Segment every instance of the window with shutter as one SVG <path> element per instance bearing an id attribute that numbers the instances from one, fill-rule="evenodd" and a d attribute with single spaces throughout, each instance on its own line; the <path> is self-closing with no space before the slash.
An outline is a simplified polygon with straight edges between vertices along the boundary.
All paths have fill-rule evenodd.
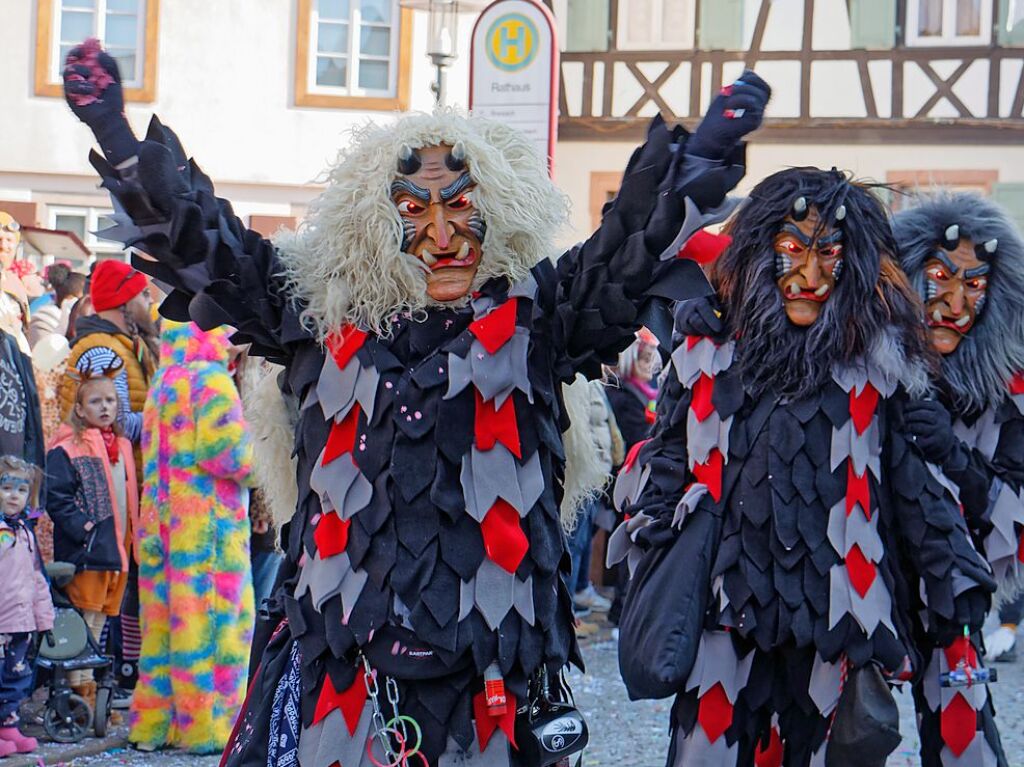
<path id="1" fill-rule="evenodd" d="M 999 0 L 999 13 L 997 29 L 997 36 L 999 44 L 1005 46 L 1024 46 L 1024 0 Z"/>
<path id="2" fill-rule="evenodd" d="M 743 50 L 744 0 L 701 0 L 700 5 L 698 40 L 698 47 L 703 50 Z"/>
<path id="3" fill-rule="evenodd" d="M 1024 231 L 1024 183 L 1016 182 L 1002 182 L 993 184 L 992 197 L 1006 209 L 1021 230 Z"/>
<path id="4" fill-rule="evenodd" d="M 896 0 L 849 0 L 848 4 L 851 30 L 851 49 L 891 49 L 895 44 L 896 14 Z"/>
<path id="5" fill-rule="evenodd" d="M 610 26 L 610 0 L 568 0 L 567 6 L 565 50 L 578 52 L 593 51 L 605 51 L 609 50 Z"/>

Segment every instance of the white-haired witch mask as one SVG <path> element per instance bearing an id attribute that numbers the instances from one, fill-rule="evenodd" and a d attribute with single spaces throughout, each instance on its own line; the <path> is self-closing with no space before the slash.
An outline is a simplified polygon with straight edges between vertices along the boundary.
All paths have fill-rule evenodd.
<path id="1" fill-rule="evenodd" d="M 946 230 L 933 256 L 925 263 L 926 313 L 931 343 L 940 354 L 951 354 L 976 322 L 985 302 L 991 265 L 998 243 L 994 239 L 979 245 L 966 238 L 960 239 L 958 225 L 951 225 Z"/>
<path id="2" fill-rule="evenodd" d="M 437 302 L 457 301 L 469 293 L 480 264 L 485 228 L 482 216 L 475 206 L 473 196 L 475 184 L 468 170 L 464 149 L 460 141 L 453 146 L 439 145 L 418 148 L 402 147 L 398 159 L 398 175 L 391 185 L 391 196 L 398 209 L 403 225 L 402 250 L 414 258 L 424 271 L 427 282 L 427 294 Z"/>

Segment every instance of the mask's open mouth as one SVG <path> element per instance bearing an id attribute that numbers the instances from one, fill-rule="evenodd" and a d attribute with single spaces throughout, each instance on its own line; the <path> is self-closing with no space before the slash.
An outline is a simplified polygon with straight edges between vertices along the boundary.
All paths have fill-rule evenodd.
<path id="1" fill-rule="evenodd" d="M 471 248 L 468 242 L 464 241 L 457 251 L 443 251 L 432 253 L 426 250 L 422 251 L 419 257 L 432 271 L 452 267 L 467 267 L 476 263 L 478 256 L 476 250 Z"/>
<path id="2" fill-rule="evenodd" d="M 822 303 L 826 301 L 830 294 L 831 288 L 828 284 L 824 284 L 815 290 L 803 289 L 795 283 L 789 283 L 784 292 L 784 298 L 787 300 L 804 300 Z"/>
<path id="3" fill-rule="evenodd" d="M 974 319 L 970 314 L 966 314 L 956 319 L 945 316 L 937 309 L 932 312 L 929 318 L 928 325 L 931 328 L 945 328 L 962 335 L 966 333 L 973 324 Z"/>

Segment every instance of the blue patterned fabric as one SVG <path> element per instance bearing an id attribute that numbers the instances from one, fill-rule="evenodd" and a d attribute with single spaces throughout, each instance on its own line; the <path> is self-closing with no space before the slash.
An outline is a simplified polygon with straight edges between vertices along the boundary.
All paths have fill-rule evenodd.
<path id="1" fill-rule="evenodd" d="M 294 643 L 291 649 L 288 667 L 278 684 L 274 693 L 271 713 L 267 767 L 297 767 L 299 738 L 301 730 L 300 697 L 301 691 L 300 668 L 301 657 L 298 643 Z"/>

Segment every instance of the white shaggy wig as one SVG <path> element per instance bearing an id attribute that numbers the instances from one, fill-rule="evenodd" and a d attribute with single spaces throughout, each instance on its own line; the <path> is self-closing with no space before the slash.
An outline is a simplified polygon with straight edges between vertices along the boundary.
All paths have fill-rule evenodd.
<path id="1" fill-rule="evenodd" d="M 340 151 L 336 162 L 327 174 L 327 189 L 311 203 L 309 213 L 296 233 L 280 232 L 275 238 L 293 297 L 303 306 L 303 318 L 321 339 L 347 322 L 386 337 L 394 314 L 403 312 L 420 313 L 429 306 L 441 305 L 428 298 L 422 265 L 412 255 L 402 253 L 402 222 L 389 190 L 396 177 L 401 146 L 416 148 L 460 142 L 465 147 L 468 172 L 477 185 L 472 197 L 487 227 L 473 290 L 492 277 L 503 276 L 515 281 L 523 278 L 534 264 L 553 255 L 554 238 L 568 217 L 568 200 L 550 180 L 544 161 L 526 137 L 512 127 L 445 108 L 430 114 L 411 114 L 385 126 L 368 123 L 352 131 L 352 144 Z"/>

